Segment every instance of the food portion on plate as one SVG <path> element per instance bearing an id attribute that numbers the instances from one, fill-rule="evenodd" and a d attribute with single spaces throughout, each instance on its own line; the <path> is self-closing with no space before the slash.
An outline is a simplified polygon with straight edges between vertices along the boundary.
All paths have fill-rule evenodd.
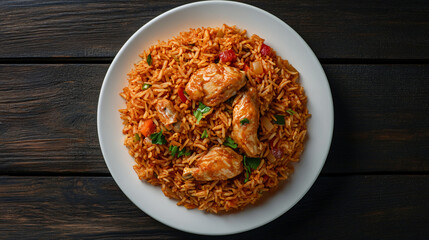
<path id="1" fill-rule="evenodd" d="M 136 163 L 134 169 L 140 179 L 154 185 L 159 185 L 166 197 L 177 199 L 179 205 L 217 213 L 243 209 L 246 205 L 254 203 L 267 192 L 276 188 L 280 181 L 286 180 L 294 171 L 291 163 L 299 161 L 307 131 L 306 123 L 310 115 L 306 106 L 307 98 L 299 81 L 299 73 L 287 60 L 281 59 L 271 47 L 265 44 L 263 39 L 256 35 L 248 36 L 246 31 L 233 26 L 224 25 L 217 28 L 205 28 L 191 29 L 165 42 L 161 41 L 145 50 L 140 56 L 142 60 L 136 64 L 128 75 L 128 86 L 119 94 L 126 100 L 126 108 L 119 110 L 124 124 L 125 144 Z"/>

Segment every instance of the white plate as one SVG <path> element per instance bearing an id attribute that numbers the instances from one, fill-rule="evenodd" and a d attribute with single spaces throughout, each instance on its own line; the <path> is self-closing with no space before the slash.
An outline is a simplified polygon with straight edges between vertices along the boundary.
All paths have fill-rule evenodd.
<path id="1" fill-rule="evenodd" d="M 324 72 L 318 60 L 310 48 L 294 30 L 278 18 L 258 8 L 243 3 L 220 1 L 208 1 L 189 4 L 178 7 L 158 16 L 143 26 L 124 44 L 113 61 L 105 77 L 100 93 L 97 120 L 98 132 L 101 149 L 108 168 L 117 184 L 130 200 L 148 215 L 169 226 L 186 232 L 209 235 L 220 235 L 237 233 L 253 229 L 269 222 L 282 215 L 298 202 L 310 188 L 321 171 L 329 150 L 333 131 L 333 104 L 329 85 Z M 308 98 L 308 108 L 312 116 L 308 122 L 308 140 L 305 145 L 305 149 L 300 161 L 296 166 L 295 172 L 289 180 L 286 185 L 256 206 L 248 207 L 241 212 L 221 215 L 208 214 L 198 210 L 189 210 L 182 206 L 177 206 L 175 200 L 171 200 L 164 196 L 161 189 L 139 180 L 133 169 L 134 161 L 123 144 L 122 123 L 118 109 L 125 109 L 125 101 L 118 95 L 127 84 L 127 73 L 133 68 L 133 64 L 140 60 L 138 55 L 159 40 L 167 40 L 190 28 L 207 27 L 218 27 L 225 23 L 236 26 L 242 29 L 247 29 L 249 35 L 256 34 L 265 39 L 267 44 L 273 48 L 282 58 L 287 59 L 300 72 L 301 80 Z"/>

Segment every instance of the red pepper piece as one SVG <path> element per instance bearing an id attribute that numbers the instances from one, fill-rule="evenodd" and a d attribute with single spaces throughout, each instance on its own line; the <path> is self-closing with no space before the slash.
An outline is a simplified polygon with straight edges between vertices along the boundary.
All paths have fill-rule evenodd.
<path id="1" fill-rule="evenodd" d="M 232 62 L 236 60 L 236 56 L 235 52 L 231 49 L 229 50 L 224 51 L 219 54 L 219 57 L 222 62 Z"/>

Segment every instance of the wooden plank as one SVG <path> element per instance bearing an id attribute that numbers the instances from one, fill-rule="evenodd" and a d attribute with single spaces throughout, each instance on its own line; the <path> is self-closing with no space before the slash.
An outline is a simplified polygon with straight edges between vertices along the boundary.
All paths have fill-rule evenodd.
<path id="1" fill-rule="evenodd" d="M 307 195 L 293 208 L 288 212 L 269 224 L 251 231 L 235 235 L 221 237 L 225 239 L 356 239 L 425 239 L 429 234 L 427 223 L 429 208 L 427 204 L 429 176 L 403 176 L 370 176 L 320 177 Z M 168 227 L 152 219 L 132 204 L 118 188 L 111 177 L 13 177 L 1 176 L 0 181 L 0 231 L 4 239 L 26 239 L 30 238 L 41 239 L 87 239 L 147 238 L 154 239 L 201 239 L 201 236 L 192 235 Z"/>
<path id="2" fill-rule="evenodd" d="M 24 1 L 15 1 L 9 0 L 0 2 L 0 10 L 3 14 L 0 24 L 0 58 L 41 57 L 113 57 L 128 38 L 143 25 L 160 14 L 177 6 L 190 2 L 186 0 L 164 1 L 118 1 L 100 2 L 88 0 L 78 1 L 59 1 L 41 2 L 36 0 Z M 332 0 L 316 2 L 310 0 L 274 1 L 250 0 L 245 2 L 261 8 L 275 15 L 290 25 L 306 40 L 319 58 L 394 59 L 427 59 L 429 54 L 427 33 L 429 5 L 429 1 L 417 0 L 403 1 L 397 0 L 386 3 L 382 1 L 352 1 Z"/>
<path id="3" fill-rule="evenodd" d="M 429 70 L 428 65 L 324 65 L 330 84 L 333 96 L 335 116 L 335 127 L 332 145 L 328 160 L 324 168 L 324 172 L 372 172 L 383 171 L 387 172 L 428 171 L 429 167 L 427 159 L 429 154 L 429 94 L 429 84 L 427 80 L 429 76 Z"/>
<path id="4" fill-rule="evenodd" d="M 0 82 L 0 164 L 2 171 L 13 172 L 44 172 L 48 171 L 61 172 L 107 172 L 99 146 L 96 127 L 96 115 L 98 98 L 104 74 L 107 70 L 108 65 L 72 65 L 0 65 Z"/>
<path id="5" fill-rule="evenodd" d="M 42 172 L 97 173 L 108 173 L 98 143 L 96 125 L 96 110 L 99 92 L 104 75 L 107 70 L 107 65 L 58 64 L 60 65 L 0 65 L 0 171 L 8 173 Z M 333 94 L 335 109 L 335 129 L 331 151 L 324 169 L 323 173 L 408 172 L 429 172 L 429 164 L 427 160 L 429 148 L 429 121 L 428 108 L 429 96 L 428 65 L 329 65 L 324 65 L 329 79 Z"/>

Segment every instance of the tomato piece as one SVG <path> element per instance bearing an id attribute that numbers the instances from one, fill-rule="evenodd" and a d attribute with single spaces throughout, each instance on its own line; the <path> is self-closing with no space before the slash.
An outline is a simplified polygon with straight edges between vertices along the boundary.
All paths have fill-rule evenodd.
<path id="1" fill-rule="evenodd" d="M 141 128 L 140 132 L 146 137 L 150 136 L 155 130 L 156 127 L 152 119 L 146 119 L 148 120 L 144 120 L 142 125 Z"/>
<path id="2" fill-rule="evenodd" d="M 260 51 L 263 57 L 264 56 L 269 56 L 271 53 L 271 49 L 272 51 L 271 47 L 270 47 L 267 45 L 266 44 L 262 44 L 261 49 L 261 51 Z"/>
<path id="3" fill-rule="evenodd" d="M 178 92 L 178 94 L 180 98 L 182 101 L 182 102 L 186 103 L 187 99 L 184 93 L 184 91 L 183 87 L 179 87 Z"/>
<path id="4" fill-rule="evenodd" d="M 231 49 L 229 50 L 224 51 L 219 54 L 219 57 L 222 62 L 232 62 L 236 60 L 236 56 L 235 52 Z"/>

